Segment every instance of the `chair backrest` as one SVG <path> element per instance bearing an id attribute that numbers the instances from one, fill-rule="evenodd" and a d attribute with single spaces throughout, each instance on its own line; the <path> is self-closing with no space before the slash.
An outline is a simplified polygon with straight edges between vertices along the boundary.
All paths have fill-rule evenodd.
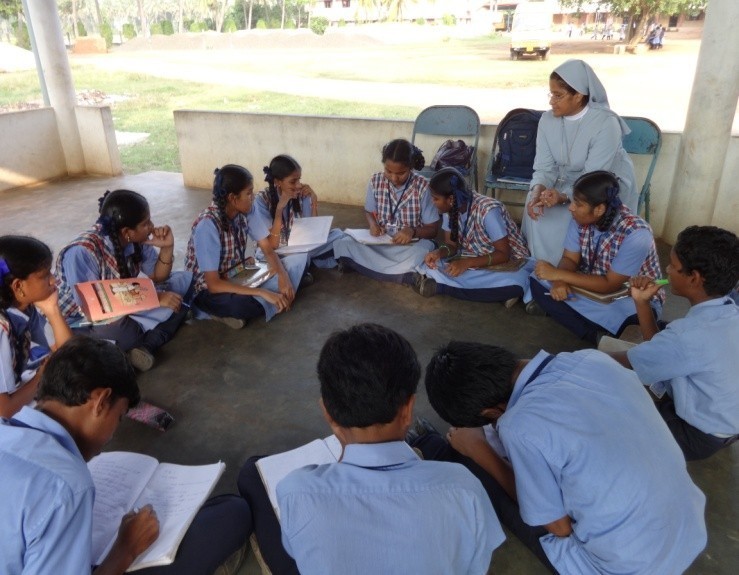
<path id="1" fill-rule="evenodd" d="M 643 204 L 645 208 L 645 219 L 649 222 L 649 204 L 651 180 L 661 148 L 662 138 L 660 129 L 655 122 L 647 118 L 624 116 L 622 118 L 630 129 L 630 133 L 623 138 L 623 147 L 627 153 L 638 155 L 651 155 L 652 157 L 645 179 L 640 191 L 637 211 L 641 210 Z"/>
<path id="2" fill-rule="evenodd" d="M 474 146 L 474 151 L 471 163 L 471 174 L 475 190 L 477 186 L 476 162 L 480 128 L 480 120 L 476 111 L 468 106 L 460 105 L 435 105 L 422 110 L 415 120 L 411 142 L 416 145 L 416 136 L 420 134 L 431 136 L 440 136 L 450 139 L 454 137 L 464 139 L 468 145 Z M 430 159 L 435 154 L 431 153 L 426 156 Z"/>

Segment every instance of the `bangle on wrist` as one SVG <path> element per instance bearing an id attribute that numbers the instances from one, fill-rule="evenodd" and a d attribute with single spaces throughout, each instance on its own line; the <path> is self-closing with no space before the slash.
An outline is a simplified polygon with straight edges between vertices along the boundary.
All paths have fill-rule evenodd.
<path id="1" fill-rule="evenodd" d="M 451 250 L 449 246 L 445 244 L 442 244 L 439 248 L 440 253 L 442 249 L 446 249 L 447 253 L 447 255 L 451 255 Z"/>
<path id="2" fill-rule="evenodd" d="M 417 230 L 417 228 L 416 227 L 412 227 L 412 239 L 416 238 Z"/>
<path id="3" fill-rule="evenodd" d="M 168 261 L 169 262 L 163 260 L 161 256 L 162 255 L 158 255 L 158 258 L 157 258 L 159 262 L 165 265 L 172 265 L 174 261 L 174 257 L 172 257 L 172 260 Z"/>
<path id="4" fill-rule="evenodd" d="M 487 262 L 487 266 L 491 266 L 492 262 L 492 253 L 489 253 L 487 256 L 488 260 Z"/>

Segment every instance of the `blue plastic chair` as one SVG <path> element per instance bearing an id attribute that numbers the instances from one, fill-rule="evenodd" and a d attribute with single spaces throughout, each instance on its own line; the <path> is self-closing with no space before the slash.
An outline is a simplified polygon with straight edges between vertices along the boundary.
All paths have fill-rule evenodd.
<path id="1" fill-rule="evenodd" d="M 637 213 L 641 213 L 642 206 L 644 206 L 644 219 L 649 222 L 651 180 L 661 147 L 662 141 L 661 131 L 655 122 L 646 118 L 623 116 L 622 118 L 632 132 L 623 138 L 623 146 L 627 153 L 638 155 L 651 155 L 652 159 L 646 177 L 639 194 Z"/>
<path id="2" fill-rule="evenodd" d="M 475 110 L 467 106 L 461 105 L 436 105 L 427 108 L 420 112 L 415 121 L 411 142 L 416 145 L 416 136 L 420 134 L 434 136 L 440 136 L 445 139 L 462 139 L 468 145 L 474 146 L 474 150 L 467 179 L 473 189 L 477 190 L 478 181 L 477 176 L 477 152 L 480 128 L 480 119 Z M 430 177 L 435 172 L 428 166 L 424 166 L 420 173 L 426 177 Z M 424 156 L 429 160 L 435 155 L 435 151 Z"/>

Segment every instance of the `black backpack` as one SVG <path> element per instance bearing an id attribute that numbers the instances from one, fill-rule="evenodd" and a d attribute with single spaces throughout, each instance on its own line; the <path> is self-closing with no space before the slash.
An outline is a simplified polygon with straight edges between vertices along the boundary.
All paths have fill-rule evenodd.
<path id="1" fill-rule="evenodd" d="M 474 146 L 469 146 L 462 140 L 450 140 L 445 141 L 439 148 L 429 166 L 434 172 L 446 167 L 454 167 L 464 175 L 468 174 L 475 148 Z"/>
<path id="2" fill-rule="evenodd" d="M 544 111 L 518 108 L 510 111 L 501 121 L 496 130 L 494 146 L 497 151 L 492 168 L 492 174 L 497 178 L 519 178 L 530 180 L 533 174 L 533 166 L 536 150 L 536 141 L 539 121 Z"/>

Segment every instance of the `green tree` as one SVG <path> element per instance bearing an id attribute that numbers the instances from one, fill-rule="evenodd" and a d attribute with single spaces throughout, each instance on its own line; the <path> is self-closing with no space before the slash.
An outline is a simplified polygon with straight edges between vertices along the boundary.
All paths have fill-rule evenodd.
<path id="1" fill-rule="evenodd" d="M 630 25 L 627 34 L 627 41 L 631 44 L 635 44 L 639 41 L 642 28 L 649 19 L 661 15 L 672 15 L 704 8 L 709 0 L 595 0 L 603 12 L 607 12 L 627 18 Z M 582 8 L 583 4 L 590 0 L 560 0 L 563 6 Z"/>

